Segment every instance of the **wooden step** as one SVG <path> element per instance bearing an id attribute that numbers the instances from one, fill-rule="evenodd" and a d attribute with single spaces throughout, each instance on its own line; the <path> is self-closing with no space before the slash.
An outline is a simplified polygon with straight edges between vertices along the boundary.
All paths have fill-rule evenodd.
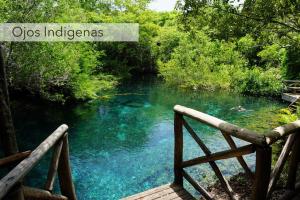
<path id="1" fill-rule="evenodd" d="M 298 90 L 299 92 L 300 88 L 300 87 L 292 86 L 288 87 L 289 90 Z"/>
<path id="2" fill-rule="evenodd" d="M 122 199 L 125 200 L 152 200 L 157 199 L 162 200 L 195 200 L 195 198 L 183 188 L 183 187 L 172 184 L 167 184 L 147 191 L 124 198 Z"/>

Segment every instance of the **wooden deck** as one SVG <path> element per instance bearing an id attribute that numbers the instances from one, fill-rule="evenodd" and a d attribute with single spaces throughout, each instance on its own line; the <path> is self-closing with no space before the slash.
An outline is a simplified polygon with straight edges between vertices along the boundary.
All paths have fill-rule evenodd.
<path id="1" fill-rule="evenodd" d="M 195 200 L 195 198 L 183 188 L 174 184 L 167 184 L 147 191 L 124 198 L 123 200 L 163 200 Z"/>
<path id="2" fill-rule="evenodd" d="M 291 103 L 297 101 L 297 99 L 300 99 L 300 94 L 287 93 L 283 93 L 282 95 L 282 99 L 286 101 L 291 102 Z"/>
<path id="3" fill-rule="evenodd" d="M 283 81 L 285 85 L 285 91 L 286 92 L 282 93 L 282 99 L 291 103 L 293 103 L 297 102 L 300 98 L 300 80 L 287 80 Z"/>

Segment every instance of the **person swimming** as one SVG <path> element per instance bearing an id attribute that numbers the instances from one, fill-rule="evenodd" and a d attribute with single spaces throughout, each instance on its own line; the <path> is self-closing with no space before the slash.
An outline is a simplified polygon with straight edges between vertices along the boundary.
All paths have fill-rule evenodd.
<path id="1" fill-rule="evenodd" d="M 246 109 L 240 105 L 239 106 L 231 108 L 230 110 L 234 110 L 240 112 L 244 112 L 248 110 Z"/>

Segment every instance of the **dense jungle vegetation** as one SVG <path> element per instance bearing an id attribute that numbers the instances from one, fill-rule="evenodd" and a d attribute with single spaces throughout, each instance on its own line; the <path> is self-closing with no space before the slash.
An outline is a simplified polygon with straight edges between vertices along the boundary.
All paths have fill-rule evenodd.
<path id="1" fill-rule="evenodd" d="M 170 85 L 182 88 L 196 90 L 205 89 L 210 90 L 225 89 L 247 94 L 275 96 L 279 95 L 282 89 L 282 80 L 299 78 L 300 66 L 300 1 L 280 0 L 246 0 L 243 7 L 234 7 L 225 0 L 214 1 L 206 0 L 187 0 L 177 3 L 176 11 L 170 12 L 157 12 L 147 9 L 150 0 L 115 0 L 113 4 L 101 3 L 96 0 L 62 0 L 58 1 L 48 0 L 22 1 L 0 0 L 0 22 L 44 22 L 67 22 L 104 23 L 134 22 L 140 24 L 140 43 L 118 43 L 114 42 L 98 43 L 5 43 L 8 67 L 9 85 L 13 91 L 20 91 L 36 95 L 48 100 L 62 102 L 73 100 L 83 100 L 96 98 L 105 91 L 114 88 L 120 80 L 141 73 L 154 73 L 159 75 Z"/>

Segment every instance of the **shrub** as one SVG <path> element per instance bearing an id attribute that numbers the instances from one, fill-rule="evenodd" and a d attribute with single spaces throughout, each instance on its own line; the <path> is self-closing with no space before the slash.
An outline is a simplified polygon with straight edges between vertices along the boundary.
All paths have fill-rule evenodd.
<path id="1" fill-rule="evenodd" d="M 223 88 L 230 88 L 232 76 L 234 72 L 244 66 L 246 62 L 238 52 L 234 50 L 235 46 L 233 43 L 228 43 L 221 41 L 211 41 L 209 37 L 202 32 L 198 32 L 194 35 L 182 34 L 178 43 L 173 42 L 172 45 L 168 45 L 162 44 L 163 47 L 160 50 L 162 58 L 158 60 L 158 67 L 160 73 L 166 81 L 168 83 L 172 85 L 178 85 L 184 88 L 213 90 Z M 176 38 L 171 38 L 167 41 L 177 41 L 180 34 L 172 34 L 172 36 Z M 170 59 L 162 59 L 168 56 L 170 56 Z M 170 48 L 164 48 L 170 46 Z"/>
<path id="2" fill-rule="evenodd" d="M 102 53 L 94 51 L 90 44 L 86 43 L 21 43 L 19 44 L 15 44 L 12 59 L 11 67 L 9 67 L 10 83 L 11 87 L 18 90 L 26 90 L 33 94 L 37 94 L 46 99 L 53 101 L 59 101 L 63 102 L 69 99 L 91 99 L 96 97 L 99 90 L 107 89 L 114 85 L 115 81 L 110 82 L 113 78 L 106 79 L 107 76 L 98 71 L 99 67 L 101 64 L 98 60 Z"/>
<path id="3" fill-rule="evenodd" d="M 278 120 L 281 124 L 285 124 L 293 122 L 297 120 L 298 120 L 298 119 L 300 115 L 300 111 L 299 106 L 296 113 L 292 113 L 289 109 L 281 109 L 278 114 Z"/>
<path id="4" fill-rule="evenodd" d="M 265 71 L 264 70 L 257 67 L 256 67 L 252 69 L 245 69 L 244 71 L 236 73 L 233 77 L 232 87 L 234 88 L 241 93 L 259 95 L 265 95 L 276 96 L 280 94 L 282 90 L 283 87 L 281 79 L 281 74 L 280 69 L 276 68 L 272 68 Z"/>

